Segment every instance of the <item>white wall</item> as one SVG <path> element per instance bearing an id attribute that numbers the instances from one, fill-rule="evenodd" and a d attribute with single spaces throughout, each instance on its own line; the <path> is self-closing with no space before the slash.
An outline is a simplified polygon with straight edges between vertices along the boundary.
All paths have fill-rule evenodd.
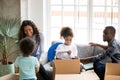
<path id="1" fill-rule="evenodd" d="M 33 21 L 37 26 L 40 30 L 41 31 L 43 31 L 43 0 L 21 0 L 21 16 L 22 20 L 29 19 Z"/>
<path id="2" fill-rule="evenodd" d="M 20 2 L 21 6 L 20 4 L 21 10 L 21 20 L 29 19 L 28 18 L 28 0 L 20 0 Z"/>

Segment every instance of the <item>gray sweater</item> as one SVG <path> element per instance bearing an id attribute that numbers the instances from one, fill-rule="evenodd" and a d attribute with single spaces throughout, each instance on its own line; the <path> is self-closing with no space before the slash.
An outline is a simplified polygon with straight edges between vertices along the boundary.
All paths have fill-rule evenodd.
<path id="1" fill-rule="evenodd" d="M 44 53 L 44 37 L 42 33 L 40 31 L 40 44 L 37 44 L 36 42 L 35 48 L 32 54 L 31 55 L 35 57 L 39 60 L 41 56 L 42 53 Z M 32 36 L 34 37 L 32 37 L 35 42 L 36 40 L 35 35 Z"/>

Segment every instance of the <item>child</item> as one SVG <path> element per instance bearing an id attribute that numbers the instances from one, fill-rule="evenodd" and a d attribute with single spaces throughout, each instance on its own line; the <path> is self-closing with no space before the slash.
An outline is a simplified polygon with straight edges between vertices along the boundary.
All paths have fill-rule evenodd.
<path id="1" fill-rule="evenodd" d="M 15 71 L 16 73 L 19 72 L 20 78 L 20 80 L 37 80 L 36 73 L 37 72 L 39 71 L 39 63 L 36 57 L 30 56 L 33 51 L 35 46 L 34 41 L 30 38 L 27 37 L 23 39 L 20 41 L 20 49 L 22 53 L 22 56 L 17 57 L 17 59 L 15 61 Z"/>
<path id="2" fill-rule="evenodd" d="M 75 45 L 71 44 L 72 43 L 73 35 L 72 29 L 69 27 L 64 27 L 61 29 L 60 36 L 63 37 L 64 41 L 64 43 L 63 44 L 59 44 L 57 48 L 56 49 L 56 59 L 66 59 L 77 58 L 77 49 Z"/>

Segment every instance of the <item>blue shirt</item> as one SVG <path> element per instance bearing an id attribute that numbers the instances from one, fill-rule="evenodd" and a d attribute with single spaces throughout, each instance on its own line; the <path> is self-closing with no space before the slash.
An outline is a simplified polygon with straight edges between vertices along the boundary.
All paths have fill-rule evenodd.
<path id="1" fill-rule="evenodd" d="M 20 80 L 27 79 L 31 79 L 32 78 L 37 79 L 35 70 L 36 69 L 34 68 L 39 66 L 39 63 L 36 57 L 31 56 L 27 57 L 20 56 L 16 58 L 18 59 L 15 60 L 15 66 L 19 68 L 19 70 Z"/>
<path id="2" fill-rule="evenodd" d="M 120 45 L 115 39 L 113 40 L 108 43 L 108 47 L 105 52 L 101 52 L 101 53 L 93 57 L 94 59 L 94 61 L 100 61 L 107 58 L 108 56 L 111 60 L 111 62 L 120 63 Z"/>

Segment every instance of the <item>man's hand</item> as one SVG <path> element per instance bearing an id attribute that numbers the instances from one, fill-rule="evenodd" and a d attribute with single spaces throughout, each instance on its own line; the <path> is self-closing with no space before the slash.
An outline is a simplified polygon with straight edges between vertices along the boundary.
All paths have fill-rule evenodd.
<path id="1" fill-rule="evenodd" d="M 98 46 L 98 44 L 96 43 L 90 42 L 89 44 L 92 46 Z"/>

